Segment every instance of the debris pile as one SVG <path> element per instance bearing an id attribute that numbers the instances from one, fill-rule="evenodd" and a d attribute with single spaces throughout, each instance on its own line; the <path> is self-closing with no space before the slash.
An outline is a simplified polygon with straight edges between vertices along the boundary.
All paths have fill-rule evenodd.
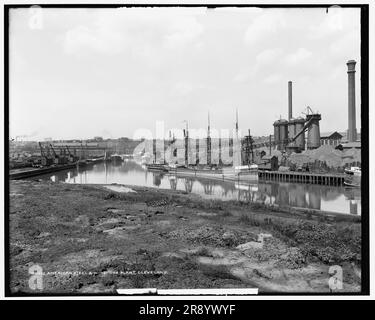
<path id="1" fill-rule="evenodd" d="M 292 164 L 297 166 L 301 166 L 304 164 L 316 164 L 319 166 L 324 166 L 335 169 L 342 168 L 354 163 L 361 163 L 361 151 L 353 148 L 348 150 L 342 151 L 336 149 L 332 146 L 324 145 L 316 149 L 311 150 L 307 150 L 301 153 L 293 153 L 289 156 L 288 161 Z"/>

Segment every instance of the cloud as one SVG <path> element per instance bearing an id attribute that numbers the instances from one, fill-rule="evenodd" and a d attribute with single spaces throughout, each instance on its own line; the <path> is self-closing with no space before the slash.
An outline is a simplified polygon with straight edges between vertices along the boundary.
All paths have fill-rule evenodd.
<path id="1" fill-rule="evenodd" d="M 239 71 L 233 78 L 233 81 L 237 83 L 244 83 L 248 82 L 254 78 L 258 70 L 258 66 L 256 65 L 251 68 Z"/>
<path id="2" fill-rule="evenodd" d="M 204 30 L 203 26 L 193 17 L 186 17 L 186 16 L 176 20 L 172 19 L 170 27 L 169 25 L 170 32 L 166 35 L 164 37 L 165 46 L 169 48 L 174 48 L 183 46 L 195 40 L 198 36 L 202 34 Z"/>
<path id="3" fill-rule="evenodd" d="M 352 23 L 351 21 L 353 18 L 353 9 L 349 9 L 342 8 L 338 6 L 333 6 L 329 8 L 321 22 L 319 24 L 310 26 L 308 33 L 308 37 L 314 39 L 320 39 L 328 36 L 332 36 L 342 32 Z"/>
<path id="4" fill-rule="evenodd" d="M 277 59 L 279 57 L 280 57 L 283 52 L 283 50 L 279 48 L 276 48 L 272 49 L 268 49 L 263 51 L 256 56 L 256 59 L 259 64 L 264 64 L 271 63 Z"/>
<path id="5" fill-rule="evenodd" d="M 294 53 L 292 53 L 286 56 L 284 60 L 284 62 L 290 66 L 294 66 L 299 65 L 306 62 L 312 56 L 312 52 L 304 48 L 300 48 Z"/>
<path id="6" fill-rule="evenodd" d="M 338 57 L 346 57 L 349 59 L 354 53 L 353 54 L 353 49 L 356 45 L 360 37 L 359 30 L 354 30 L 352 31 L 347 33 L 342 36 L 337 38 L 329 47 L 329 53 L 333 56 L 337 58 Z"/>
<path id="7" fill-rule="evenodd" d="M 80 54 L 86 50 L 92 51 L 103 54 L 118 54 L 125 51 L 129 51 L 142 54 L 153 50 L 148 47 L 154 46 L 159 48 L 164 47 L 169 49 L 180 47 L 189 44 L 205 31 L 196 18 L 203 12 L 200 10 L 180 10 L 176 8 L 120 8 L 113 12 L 100 11 L 94 17 L 94 19 L 88 20 L 86 25 L 79 25 L 67 31 L 65 35 L 63 45 L 66 53 L 73 54 Z"/>
<path id="8" fill-rule="evenodd" d="M 95 51 L 100 53 L 109 54 L 115 54 L 120 52 L 124 49 L 123 42 L 119 35 L 115 33 L 109 32 L 104 31 L 106 30 L 96 30 L 92 28 L 85 26 L 79 26 L 67 31 L 65 37 L 64 48 L 66 53 L 71 54 L 82 53 L 86 50 Z"/>
<path id="9" fill-rule="evenodd" d="M 191 84 L 183 82 L 180 82 L 176 84 L 175 85 L 173 88 L 173 92 L 178 95 L 186 95 L 192 92 L 193 90 L 193 86 Z"/>
<path id="10" fill-rule="evenodd" d="M 239 83 L 243 83 L 248 81 L 250 77 L 249 76 L 249 75 L 243 72 L 239 72 L 241 73 L 236 74 L 233 79 L 234 82 Z"/>
<path id="11" fill-rule="evenodd" d="M 267 84 L 273 84 L 281 82 L 283 78 L 280 74 L 273 74 L 269 76 L 264 79 L 263 82 Z"/>
<path id="12" fill-rule="evenodd" d="M 260 40 L 265 38 L 280 31 L 281 28 L 285 28 L 287 25 L 284 15 L 281 11 L 273 10 L 266 10 L 264 13 L 254 19 L 253 23 L 246 29 L 244 40 L 246 44 L 250 46 L 256 44 Z"/>
<path id="13" fill-rule="evenodd" d="M 268 67 L 272 65 L 282 54 L 283 50 L 279 48 L 273 48 L 271 49 L 267 49 L 259 53 L 255 58 L 256 63 L 249 69 L 241 70 L 234 76 L 233 81 L 237 83 L 245 83 L 249 81 L 254 78 L 254 77 L 260 70 L 264 70 L 264 68 L 268 69 Z"/>
<path id="14" fill-rule="evenodd" d="M 108 128 L 113 132 L 102 132 L 108 136 L 131 136 L 138 127 L 151 127 L 155 119 L 163 119 L 173 127 L 182 127 L 181 121 L 186 118 L 191 126 L 199 127 L 206 116 L 202 110 L 209 107 L 219 111 L 213 122 L 218 127 L 228 126 L 228 115 L 233 114 L 233 105 L 242 109 L 243 127 L 249 127 L 257 134 L 266 134 L 272 131 L 272 117 L 286 111 L 279 104 L 285 97 L 287 81 L 291 80 L 295 85 L 294 100 L 297 114 L 306 104 L 338 111 L 347 99 L 346 62 L 349 58 L 357 59 L 359 68 L 360 36 L 359 11 L 349 8 L 350 18 L 345 17 L 342 30 L 326 20 L 328 16 L 323 9 L 260 9 L 245 13 L 239 9 L 232 9 L 228 12 L 212 10 L 190 11 L 186 8 L 176 9 L 126 8 L 122 9 L 61 9 L 57 14 L 54 9 L 45 9 L 45 28 L 37 32 L 30 30 L 25 22 L 28 17 L 27 12 L 10 20 L 12 33 L 10 45 L 11 55 L 10 64 L 11 128 L 15 135 L 28 133 L 47 123 L 46 130 L 38 130 L 43 135 L 54 137 L 101 135 L 101 130 Z M 74 113 L 77 119 L 84 118 L 89 109 L 93 120 L 83 126 L 75 124 L 68 132 L 63 128 L 53 127 L 53 121 L 45 121 L 57 117 L 62 121 L 71 122 L 69 115 Z M 343 116 L 338 120 L 324 112 L 323 126 L 345 127 L 347 119 Z M 324 23 L 331 31 L 311 39 L 312 25 L 316 28 Z M 265 122 L 253 120 L 254 109 Z M 132 113 L 132 121 L 127 121 L 128 113 Z M 22 54 L 24 61 L 15 55 Z M 113 118 L 107 114 L 119 114 Z M 41 120 L 39 114 L 45 115 Z"/>

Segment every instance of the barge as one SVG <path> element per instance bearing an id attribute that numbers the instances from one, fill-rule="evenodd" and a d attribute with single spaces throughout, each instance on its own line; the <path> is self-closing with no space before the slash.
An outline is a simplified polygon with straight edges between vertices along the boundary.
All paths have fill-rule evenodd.
<path id="1" fill-rule="evenodd" d="M 9 174 L 9 179 L 13 180 L 22 179 L 23 179 L 40 175 L 45 174 L 56 172 L 77 167 L 78 163 L 70 163 L 72 164 L 59 165 L 55 165 L 46 167 L 29 169 L 30 170 L 11 170 Z"/>
<path id="2" fill-rule="evenodd" d="M 13 180 L 22 179 L 55 172 L 75 168 L 84 168 L 95 164 L 103 161 L 105 158 L 97 158 L 93 159 L 80 160 L 76 162 L 72 163 L 57 165 L 53 165 L 35 168 L 13 169 L 9 170 L 9 179 Z"/>

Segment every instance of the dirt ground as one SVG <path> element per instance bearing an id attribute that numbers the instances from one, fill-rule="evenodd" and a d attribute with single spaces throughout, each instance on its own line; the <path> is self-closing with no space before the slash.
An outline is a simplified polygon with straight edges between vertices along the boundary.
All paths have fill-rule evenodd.
<path id="1" fill-rule="evenodd" d="M 129 186 L 123 187 L 117 185 L 113 191 L 102 185 L 76 185 L 32 180 L 26 181 L 10 181 L 10 265 L 11 291 L 16 294 L 29 293 L 114 293 L 116 289 L 135 288 L 181 289 L 188 288 L 259 288 L 260 292 L 330 292 L 330 267 L 335 266 L 342 268 L 342 289 L 337 287 L 332 291 L 360 292 L 361 240 L 361 222 L 337 221 L 333 222 L 322 218 L 305 217 L 269 210 L 253 204 L 205 200 L 198 196 L 178 191 Z M 42 289 L 31 289 L 29 268 L 38 264 L 42 269 Z"/>

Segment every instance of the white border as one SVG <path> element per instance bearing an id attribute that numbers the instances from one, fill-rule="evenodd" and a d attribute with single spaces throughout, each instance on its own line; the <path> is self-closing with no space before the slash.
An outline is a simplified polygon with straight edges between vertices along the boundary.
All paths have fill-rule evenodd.
<path id="1" fill-rule="evenodd" d="M 330 4 L 334 5 L 347 4 L 369 4 L 369 117 L 369 160 L 370 182 L 369 186 L 370 202 L 369 214 L 370 214 L 370 226 L 369 230 L 370 240 L 370 296 L 353 296 L 349 295 L 341 296 L 318 295 L 312 296 L 307 295 L 301 296 L 294 296 L 290 295 L 286 296 L 227 296 L 169 296 L 95 296 L 47 297 L 4 297 L 4 216 L 1 217 L 0 228 L 0 236 L 1 240 L 0 253 L 0 299 L 9 300 L 43 300 L 47 299 L 52 300 L 122 300 L 188 300 L 192 299 L 197 300 L 225 300 L 229 299 L 244 300 L 296 300 L 319 300 L 323 299 L 328 300 L 373 300 L 375 297 L 375 281 L 374 277 L 375 273 L 375 257 L 371 252 L 371 244 L 375 243 L 375 228 L 374 221 L 371 217 L 371 213 L 374 206 L 372 200 L 372 190 L 374 190 L 374 181 L 375 173 L 373 164 L 374 160 L 373 140 L 375 133 L 375 126 L 370 124 L 375 124 L 375 89 L 374 73 L 375 67 L 374 61 L 375 55 L 374 47 L 375 31 L 375 22 L 374 18 L 375 10 L 375 5 L 374 1 L 368 0 L 346 0 L 342 1 L 325 0 L 305 1 L 297 0 L 293 1 L 257 0 L 250 1 L 210 0 L 206 0 L 201 4 L 234 4 L 255 4 L 296 4 Z M 170 0 L 165 2 L 152 0 L 147 1 L 143 0 L 122 1 L 114 0 L 107 2 L 103 0 L 80 0 L 78 4 L 101 4 L 105 3 L 112 4 L 174 4 L 178 5 L 187 4 L 196 4 L 200 1 L 193 0 L 177 1 Z M 75 4 L 78 2 L 70 1 L 38 1 L 37 4 Z M 1 169 L 1 203 L 3 209 L 4 207 L 4 173 Z M 3 1 L 3 4 L 30 4 L 33 2 L 22 0 L 16 1 Z M 1 55 L 1 65 L 2 75 L 4 75 L 4 46 Z M 1 150 L 4 150 L 4 137 L 2 129 L 0 135 Z M 2 76 L 1 81 L 1 100 L 4 101 L 4 85 Z M 4 14 L 4 8 L 2 5 L 0 14 L 3 20 Z M 2 111 L 0 119 L 1 123 L 4 123 L 4 114 Z M 2 45 L 4 42 L 3 29 L 0 38 Z M 4 167 L 3 156 L 1 158 L 0 163 L 2 170 Z M 0 25 L 4 26 L 4 20 Z"/>

